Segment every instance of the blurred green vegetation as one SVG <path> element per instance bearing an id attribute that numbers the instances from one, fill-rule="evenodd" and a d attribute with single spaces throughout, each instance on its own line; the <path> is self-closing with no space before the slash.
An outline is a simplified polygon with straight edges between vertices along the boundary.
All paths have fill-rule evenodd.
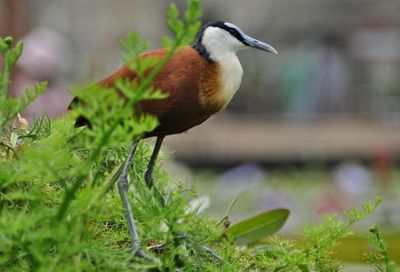
<path id="1" fill-rule="evenodd" d="M 361 236 L 357 235 L 357 236 L 350 237 L 343 239 L 338 247 L 336 256 L 344 262 L 348 262 L 359 263 L 363 262 L 364 258 L 364 253 L 372 248 L 371 246 L 365 238 L 365 236 Z M 387 242 L 388 248 L 388 253 L 390 258 L 396 262 L 400 262 L 400 232 L 390 232 L 383 234 L 383 239 Z"/>

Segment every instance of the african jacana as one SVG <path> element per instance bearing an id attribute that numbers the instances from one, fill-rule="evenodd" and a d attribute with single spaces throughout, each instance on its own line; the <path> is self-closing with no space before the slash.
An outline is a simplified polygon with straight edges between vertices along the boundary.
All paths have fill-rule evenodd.
<path id="1" fill-rule="evenodd" d="M 277 54 L 276 50 L 271 46 L 248 36 L 232 23 L 216 21 L 207 24 L 201 29 L 193 46 L 183 47 L 175 53 L 152 82 L 154 87 L 168 93 L 167 99 L 142 101 L 139 105 L 139 111 L 156 116 L 159 121 L 158 127 L 151 132 L 147 133 L 143 138 L 152 137 L 158 137 L 145 174 L 145 180 L 150 189 L 153 185 L 153 169 L 162 143 L 165 136 L 180 133 L 200 124 L 214 114 L 226 107 L 238 89 L 242 79 L 243 71 L 240 63 L 236 55 L 236 51 L 249 47 Z M 127 199 L 128 185 L 127 175 L 131 161 L 139 141 L 137 139 L 132 146 L 118 182 L 118 186 L 125 212 L 132 242 L 133 248 L 138 250 L 137 255 L 146 256 L 139 248 L 140 246 L 134 220 L 129 203 Z M 116 79 L 120 78 L 137 79 L 136 73 L 124 66 L 98 83 L 106 87 L 112 87 Z M 142 58 L 151 57 L 162 58 L 168 52 L 164 49 L 142 53 Z M 89 120 L 77 119 L 77 125 L 85 124 Z"/>

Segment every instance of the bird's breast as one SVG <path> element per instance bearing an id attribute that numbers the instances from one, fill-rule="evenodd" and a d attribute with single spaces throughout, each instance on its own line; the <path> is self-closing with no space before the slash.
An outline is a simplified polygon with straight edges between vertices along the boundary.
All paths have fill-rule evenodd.
<path id="1" fill-rule="evenodd" d="M 201 104 L 205 107 L 209 108 L 214 112 L 220 111 L 227 106 L 239 88 L 242 80 L 243 71 L 239 61 L 236 56 L 237 55 L 232 54 L 219 59 L 217 62 L 208 65 L 207 69 L 204 69 L 203 75 L 201 81 L 200 93 L 199 94 Z"/>
<path id="2" fill-rule="evenodd" d="M 219 63 L 220 69 L 220 84 L 221 88 L 220 93 L 220 98 L 222 102 L 224 107 L 229 103 L 239 88 L 240 86 L 243 74 L 243 70 L 241 65 L 238 59 L 235 54 L 230 54 L 225 57 L 220 59 Z"/>

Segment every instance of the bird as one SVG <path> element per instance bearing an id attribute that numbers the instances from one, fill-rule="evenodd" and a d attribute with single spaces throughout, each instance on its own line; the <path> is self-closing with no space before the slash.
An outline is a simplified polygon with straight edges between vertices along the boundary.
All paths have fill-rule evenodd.
<path id="1" fill-rule="evenodd" d="M 125 211 L 132 246 L 136 251 L 136 255 L 143 257 L 147 256 L 141 248 L 138 234 L 128 197 L 128 173 L 130 165 L 139 141 L 145 138 L 156 137 L 156 142 L 145 173 L 146 184 L 150 188 L 154 187 L 153 175 L 154 167 L 163 141 L 166 136 L 182 133 L 204 122 L 211 116 L 222 110 L 227 106 L 238 90 L 242 81 L 243 69 L 236 54 L 240 49 L 253 48 L 276 54 L 278 53 L 275 48 L 268 44 L 246 35 L 239 27 L 229 22 L 219 21 L 213 21 L 204 25 L 199 31 L 193 45 L 179 48 L 163 67 L 151 83 L 153 87 L 167 94 L 167 98 L 155 100 L 143 100 L 137 106 L 137 111 L 155 116 L 160 124 L 152 131 L 148 132 L 139 139 L 134 140 L 118 181 L 118 188 Z M 116 71 L 98 82 L 101 87 L 113 87 L 117 79 L 138 80 L 136 73 L 125 65 Z M 142 53 L 140 58 L 163 59 L 168 53 L 167 49 L 158 49 Z M 81 115 L 76 121 L 75 126 L 90 125 L 90 121 Z M 161 197 L 160 201 L 166 201 Z"/>

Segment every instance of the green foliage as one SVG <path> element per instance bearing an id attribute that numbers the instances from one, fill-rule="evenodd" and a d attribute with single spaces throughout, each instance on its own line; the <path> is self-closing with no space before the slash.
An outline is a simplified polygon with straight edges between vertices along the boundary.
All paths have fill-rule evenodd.
<path id="1" fill-rule="evenodd" d="M 13 40 L 11 37 L 7 37 L 4 39 L 0 39 L 0 53 L 4 59 L 3 71 L 0 75 L 0 93 L 2 97 L 1 101 L 4 101 L 6 97 L 9 83 L 9 77 L 11 68 L 15 63 L 22 53 L 23 45 L 20 41 L 14 48 L 13 45 Z"/>
<path id="2" fill-rule="evenodd" d="M 251 245 L 259 241 L 264 238 L 273 234 L 279 230 L 283 226 L 287 219 L 289 215 L 289 211 L 285 209 L 278 209 L 274 210 L 268 211 L 242 221 L 228 228 L 225 233 L 227 237 L 233 240 L 240 245 Z"/>
<path id="3" fill-rule="evenodd" d="M 153 192 L 147 188 L 143 176 L 150 156 L 150 150 L 146 143 L 141 143 L 138 148 L 130 172 L 130 199 L 142 242 L 146 250 L 160 259 L 161 263 L 152 263 L 134 256 L 129 249 L 130 243 L 122 206 L 115 185 L 128 152 L 127 146 L 157 125 L 157 120 L 150 116 L 136 115 L 135 106 L 144 99 L 161 99 L 165 97 L 162 93 L 151 88 L 151 81 L 179 47 L 191 41 L 199 28 L 200 0 L 188 0 L 188 8 L 182 17 L 174 4 L 168 9 L 168 22 L 175 39 L 162 39 L 169 53 L 162 61 L 142 60 L 139 55 L 147 47 L 138 34 L 129 34 L 122 44 L 125 51 L 124 60 L 128 66 L 135 69 L 141 78 L 140 82 L 118 81 L 115 88 L 103 88 L 96 85 L 74 90 L 80 101 L 64 118 L 51 121 L 45 116 L 38 117 L 29 125 L 26 120 L 13 121 L 18 113 L 47 88 L 44 82 L 33 87 L 26 97 L 15 99 L 7 97 L 10 71 L 23 50 L 20 42 L 14 47 L 11 38 L 0 39 L 0 52 L 4 60 L 4 66 L 0 78 L 1 105 L 0 168 L 0 271 L 244 271 L 337 271 L 341 265 L 333 258 L 334 248 L 340 238 L 350 234 L 349 226 L 371 213 L 378 203 L 365 205 L 362 209 L 347 213 L 347 224 L 331 216 L 319 226 L 305 228 L 303 243 L 276 237 L 269 240 L 267 245 L 262 248 L 239 247 L 228 239 L 219 239 L 226 229 L 213 220 L 196 214 L 196 209 L 189 209 L 190 201 L 195 197 L 195 193 L 181 184 L 171 181 L 158 163 L 155 172 L 155 179 L 159 190 L 165 195 L 166 205 L 162 205 Z M 92 128 L 74 128 L 74 120 L 79 116 L 84 116 L 91 121 Z M 246 232 L 253 227 L 265 226 L 265 217 L 259 224 L 250 218 L 250 226 L 240 227 L 241 231 Z M 279 212 L 277 216 L 263 215 L 282 224 L 288 213 Z M 222 256 L 223 261 L 218 260 L 213 252 L 205 246 L 209 246 Z M 120 93 L 125 94 L 126 100 L 120 99 Z M 149 67 L 152 72 L 144 76 Z"/>
<path id="4" fill-rule="evenodd" d="M 10 74 L 12 66 L 14 65 L 22 53 L 23 45 L 20 41 L 14 48 L 13 45 L 13 39 L 10 37 L 3 38 L 5 39 L 0 38 L 0 53 L 3 58 L 3 69 L 0 75 L 0 129 L 3 129 L 6 124 L 11 120 L 39 95 L 45 91 L 47 84 L 46 82 L 38 83 L 32 88 L 29 88 L 24 91 L 26 97 L 20 97 L 16 99 L 8 98 L 8 89 L 10 81 Z M 1 145 L 5 145 L 7 143 L 0 142 Z"/>
<path id="5" fill-rule="evenodd" d="M 265 252 L 261 252 L 257 255 L 264 263 L 269 264 L 266 268 L 269 271 L 298 271 L 302 272 L 307 271 L 343 271 L 343 266 L 340 261 L 335 258 L 335 249 L 341 241 L 339 240 L 352 234 L 350 227 L 355 223 L 372 213 L 380 203 L 380 198 L 378 198 L 372 203 L 366 203 L 359 209 L 355 209 L 344 213 L 346 221 L 341 220 L 336 216 L 327 216 L 322 223 L 316 226 L 309 225 L 302 232 L 303 239 L 300 243 L 296 241 L 281 239 L 277 237 L 271 239 L 270 244 Z"/>
<path id="6" fill-rule="evenodd" d="M 376 272 L 400 272 L 400 267 L 396 267 L 395 262 L 390 260 L 385 241 L 381 237 L 379 228 L 376 224 L 369 227 L 370 234 L 369 239 L 370 244 L 374 246 L 374 251 L 365 253 L 365 258 L 367 262 L 371 264 Z"/>

